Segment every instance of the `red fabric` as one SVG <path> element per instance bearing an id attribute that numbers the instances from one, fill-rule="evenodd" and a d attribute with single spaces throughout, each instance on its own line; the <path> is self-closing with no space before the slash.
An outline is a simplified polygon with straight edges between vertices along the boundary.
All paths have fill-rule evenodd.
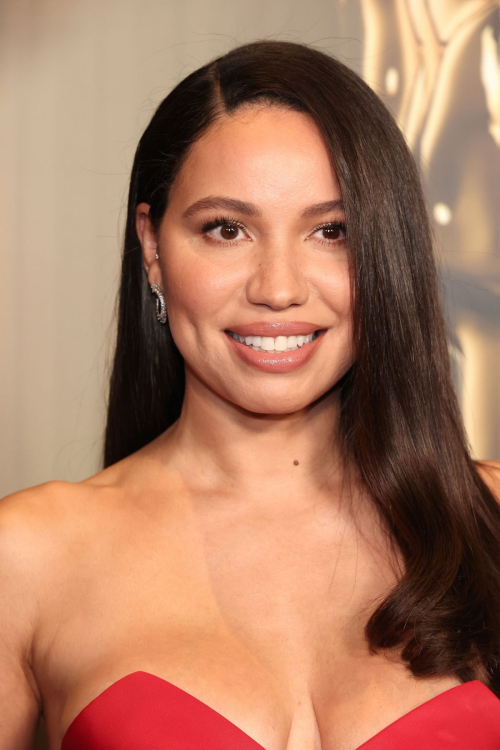
<path id="1" fill-rule="evenodd" d="M 86 706 L 71 723 L 63 738 L 61 750 L 265 750 L 262 746 L 218 712 L 175 685 L 148 672 L 138 671 L 125 676 L 112 684 Z M 364 744 L 357 750 L 500 750 L 500 699 L 482 683 L 476 680 L 451 688 L 401 717 Z"/>

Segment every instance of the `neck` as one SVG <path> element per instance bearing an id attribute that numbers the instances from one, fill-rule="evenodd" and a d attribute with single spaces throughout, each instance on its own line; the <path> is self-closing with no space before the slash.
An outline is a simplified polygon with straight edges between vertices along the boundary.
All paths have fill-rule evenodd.
<path id="1" fill-rule="evenodd" d="M 188 488 L 194 492 L 235 498 L 243 504 L 247 498 L 254 505 L 261 502 L 265 507 L 295 504 L 315 504 L 318 492 L 336 493 L 345 475 L 336 439 L 339 409 L 338 393 L 333 390 L 317 401 L 298 411 L 286 414 L 258 413 L 248 411 L 210 392 L 191 387 L 187 381 L 181 416 L 162 436 L 159 442 L 160 455 L 170 467 L 177 471 Z"/>

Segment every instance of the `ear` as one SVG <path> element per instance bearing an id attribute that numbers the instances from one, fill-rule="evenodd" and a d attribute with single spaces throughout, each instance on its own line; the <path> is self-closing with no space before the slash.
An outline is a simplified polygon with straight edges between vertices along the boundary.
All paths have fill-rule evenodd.
<path id="1" fill-rule="evenodd" d="M 158 246 L 155 233 L 152 222 L 149 216 L 150 205 L 146 203 L 140 203 L 136 208 L 136 229 L 137 235 L 141 244 L 143 264 L 150 284 L 155 283 L 161 286 L 161 271 L 159 261 L 156 257 L 158 250 Z"/>

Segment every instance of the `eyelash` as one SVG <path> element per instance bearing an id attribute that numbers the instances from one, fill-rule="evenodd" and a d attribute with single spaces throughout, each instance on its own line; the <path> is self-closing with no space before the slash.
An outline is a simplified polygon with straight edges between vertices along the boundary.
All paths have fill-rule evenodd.
<path id="1" fill-rule="evenodd" d="M 235 226 L 244 231 L 245 229 L 244 225 L 236 220 L 225 217 L 219 217 L 215 219 L 207 222 L 201 228 L 202 234 L 206 234 L 210 242 L 221 245 L 230 245 L 238 243 L 240 239 L 226 240 L 217 240 L 212 237 L 208 236 L 208 232 L 215 228 L 225 225 Z M 328 228 L 326 229 L 337 228 L 341 229 L 344 234 L 346 233 L 346 225 L 342 222 L 327 222 L 317 227 L 313 230 L 313 234 L 321 229 Z M 322 239 L 318 240 L 319 243 L 327 245 L 338 244 L 345 241 L 345 236 L 343 239 L 331 240 Z"/>

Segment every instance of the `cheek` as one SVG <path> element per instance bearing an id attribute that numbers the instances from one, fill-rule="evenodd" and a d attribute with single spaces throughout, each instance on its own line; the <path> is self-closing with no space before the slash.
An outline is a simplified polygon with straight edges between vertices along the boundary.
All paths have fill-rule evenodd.
<path id="1" fill-rule="evenodd" d="M 231 293 L 231 285 L 229 275 L 222 267 L 206 262 L 203 258 L 195 257 L 186 249 L 185 254 L 180 247 L 176 253 L 167 254 L 167 258 L 164 265 L 165 279 L 165 286 L 174 314 L 187 318 L 192 321 L 197 321 L 201 318 L 214 319 L 223 307 Z"/>
<path id="2" fill-rule="evenodd" d="M 325 302 L 328 306 L 338 317 L 339 321 L 344 322 L 346 318 L 350 318 L 351 314 L 351 299 L 350 276 L 347 261 L 339 264 L 334 269 L 329 269 L 323 273 L 321 284 L 322 296 Z"/>
<path id="3" fill-rule="evenodd" d="M 323 299 L 331 314 L 332 336 L 332 345 L 336 348 L 338 356 L 347 364 L 351 364 L 355 355 L 353 348 L 353 320 L 349 272 L 347 266 L 337 272 L 325 275 L 321 288 Z"/>

